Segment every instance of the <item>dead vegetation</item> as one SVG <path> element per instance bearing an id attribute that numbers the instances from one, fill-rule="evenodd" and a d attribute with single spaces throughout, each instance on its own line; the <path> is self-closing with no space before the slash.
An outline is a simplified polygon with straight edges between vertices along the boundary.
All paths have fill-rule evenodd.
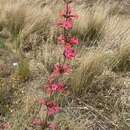
<path id="1" fill-rule="evenodd" d="M 129 118 L 130 107 L 129 100 L 130 84 L 129 80 L 130 76 L 129 74 L 130 68 L 130 25 L 128 13 L 121 13 L 120 7 L 119 3 L 124 1 L 118 1 L 114 4 L 102 2 L 95 2 L 95 3 L 88 1 L 83 1 L 72 4 L 80 17 L 75 23 L 72 33 L 78 37 L 81 43 L 80 47 L 76 49 L 77 54 L 76 58 L 76 62 L 72 62 L 73 70 L 74 70 L 69 79 L 63 79 L 68 86 L 68 92 L 66 98 L 67 104 L 63 109 L 63 113 L 58 115 L 55 120 L 59 125 L 61 130 L 118 130 L 129 130 L 130 125 L 129 121 L 130 117 Z M 30 121 L 33 116 L 33 107 L 35 107 L 35 100 L 39 97 L 41 97 L 40 87 L 46 82 L 46 78 L 50 71 L 51 65 L 54 63 L 63 62 L 63 57 L 61 56 L 62 50 L 56 43 L 56 37 L 60 30 L 56 30 L 55 23 L 57 19 L 57 14 L 64 4 L 57 1 L 39 1 L 41 0 L 34 1 L 30 0 L 28 1 L 24 0 L 20 1 L 9 0 L 0 0 L 0 75 L 0 114 L 4 117 L 8 118 L 7 120 L 13 124 L 12 130 L 33 130 L 34 128 L 30 125 Z M 130 2 L 126 1 L 127 6 L 126 11 Z"/>

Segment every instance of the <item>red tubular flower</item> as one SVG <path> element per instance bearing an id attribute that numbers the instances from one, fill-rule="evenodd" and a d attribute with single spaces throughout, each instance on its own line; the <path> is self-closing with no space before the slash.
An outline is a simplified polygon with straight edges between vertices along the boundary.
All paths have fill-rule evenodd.
<path id="1" fill-rule="evenodd" d="M 48 114 L 48 116 L 52 116 L 60 111 L 60 109 L 57 104 L 52 101 L 48 101 L 50 102 L 47 102 Z"/>
<path id="2" fill-rule="evenodd" d="M 53 67 L 52 73 L 48 78 L 49 83 L 52 83 L 55 78 L 59 76 L 60 76 L 61 72 L 61 65 L 59 64 L 55 64 Z"/>
<path id="3" fill-rule="evenodd" d="M 73 37 L 70 39 L 70 44 L 73 45 L 79 45 L 79 42 L 77 38 Z"/>
<path id="4" fill-rule="evenodd" d="M 58 26 L 67 30 L 72 29 L 72 21 L 70 20 L 66 20 L 58 22 L 57 26 L 58 24 Z"/>
<path id="5" fill-rule="evenodd" d="M 37 126 L 39 126 L 43 124 L 43 122 L 39 119 L 33 119 L 32 121 L 32 125 Z"/>
<path id="6" fill-rule="evenodd" d="M 72 60 L 75 56 L 74 49 L 73 49 L 69 47 L 65 47 L 64 51 L 64 55 L 65 59 Z"/>
<path id="7" fill-rule="evenodd" d="M 46 88 L 48 94 L 51 95 L 54 93 L 58 93 L 63 94 L 64 90 L 64 85 L 61 83 L 57 83 L 59 84 L 54 83 L 54 84 L 47 85 L 49 86 Z"/>
<path id="8" fill-rule="evenodd" d="M 67 30 L 72 29 L 72 22 L 69 20 L 65 21 L 63 23 L 64 30 L 65 29 Z"/>
<path id="9" fill-rule="evenodd" d="M 64 65 L 60 64 L 55 64 L 54 66 L 51 74 L 48 78 L 48 83 L 51 84 L 52 84 L 52 83 L 55 79 L 56 78 L 60 76 L 62 74 L 69 75 L 71 71 L 71 70 L 68 64 L 62 64 Z"/>
<path id="10" fill-rule="evenodd" d="M 75 13 L 72 11 L 72 7 L 71 6 L 66 4 L 64 8 L 60 13 L 60 16 L 73 19 L 74 18 L 78 18 L 79 16 Z M 65 13 L 68 12 L 68 14 Z"/>
<path id="11" fill-rule="evenodd" d="M 63 73 L 63 74 L 67 74 L 67 76 L 70 72 L 70 68 L 68 64 L 62 64 L 64 65 L 60 64 L 55 64 L 53 68 L 53 70 L 52 75 L 57 76 L 58 76 Z"/>
<path id="12" fill-rule="evenodd" d="M 48 128 L 52 130 L 56 130 L 57 129 L 57 125 L 53 123 L 53 125 L 51 122 L 49 125 L 48 123 Z"/>
<path id="13" fill-rule="evenodd" d="M 61 65 L 59 64 L 55 64 L 53 68 L 52 75 L 56 77 L 60 75 L 61 73 Z"/>

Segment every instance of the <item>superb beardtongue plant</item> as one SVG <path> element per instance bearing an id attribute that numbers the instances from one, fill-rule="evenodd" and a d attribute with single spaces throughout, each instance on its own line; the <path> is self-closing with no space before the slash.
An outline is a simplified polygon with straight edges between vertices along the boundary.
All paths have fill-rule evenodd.
<path id="1" fill-rule="evenodd" d="M 61 110 L 57 103 L 54 100 L 54 95 L 57 94 L 64 95 L 64 87 L 65 87 L 64 83 L 59 83 L 57 79 L 64 75 L 69 75 L 71 71 L 71 69 L 68 63 L 68 61 L 74 60 L 75 56 L 74 46 L 79 45 L 79 42 L 77 38 L 72 36 L 71 34 L 71 30 L 73 26 L 73 23 L 74 19 L 78 18 L 78 17 L 75 13 L 74 14 L 70 5 L 73 2 L 70 0 L 64 0 L 65 6 L 64 4 L 64 8 L 60 13 L 60 18 L 57 23 L 57 26 L 63 29 L 63 33 L 59 35 L 57 39 L 57 43 L 61 45 L 63 48 L 63 54 L 64 60 L 63 64 L 54 64 L 52 70 L 52 71 L 49 77 L 46 85 L 44 85 L 43 92 L 47 94 L 47 97 L 41 99 L 40 98 L 38 102 L 39 104 L 39 114 L 38 118 L 33 119 L 32 122 L 33 126 L 39 126 L 43 129 L 41 130 L 49 129 L 54 130 L 58 129 L 58 128 L 57 124 L 53 123 L 52 122 L 53 116 Z M 67 61 L 67 65 L 66 63 Z"/>

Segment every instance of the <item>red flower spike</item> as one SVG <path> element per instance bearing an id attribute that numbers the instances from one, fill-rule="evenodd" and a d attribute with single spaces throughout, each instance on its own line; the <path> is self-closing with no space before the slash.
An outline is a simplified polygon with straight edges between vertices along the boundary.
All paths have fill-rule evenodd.
<path id="1" fill-rule="evenodd" d="M 46 102 L 43 98 L 38 101 L 41 106 L 39 113 L 41 115 L 45 115 L 45 121 L 46 122 L 43 122 L 39 119 L 33 119 L 32 124 L 35 126 L 40 126 L 44 125 L 50 129 L 51 130 L 55 130 L 57 129 L 57 125 L 52 123 L 49 123 L 49 118 L 46 118 L 48 116 L 52 116 L 60 111 L 60 109 L 58 105 L 54 102 L 49 100 L 51 99 L 51 97 L 54 93 L 58 93 L 63 94 L 64 90 L 64 84 L 60 83 L 54 83 L 54 79 L 55 81 L 61 74 L 65 74 L 66 75 L 70 74 L 70 68 L 68 64 L 55 64 L 53 67 L 51 75 L 48 77 L 48 81 L 47 85 L 42 88 L 49 94 L 48 99 Z M 73 48 L 71 48 L 75 45 L 79 45 L 79 42 L 77 38 L 75 37 L 71 37 L 71 32 L 66 30 L 71 30 L 73 26 L 73 21 L 76 17 L 77 18 L 79 17 L 73 12 L 71 7 L 70 4 L 73 1 L 71 0 L 64 0 L 65 4 L 64 9 L 60 12 L 60 16 L 62 16 L 62 19 L 57 22 L 57 26 L 58 26 L 64 29 L 65 34 L 61 34 L 57 39 L 57 43 L 62 44 L 64 47 L 64 51 L 63 53 L 65 60 L 71 60 L 75 57 L 75 53 Z M 45 108 L 45 113 L 44 111 Z"/>
<path id="2" fill-rule="evenodd" d="M 60 109 L 57 104 L 52 101 L 48 101 L 50 102 L 47 102 L 48 114 L 48 116 L 52 116 L 60 111 Z"/>

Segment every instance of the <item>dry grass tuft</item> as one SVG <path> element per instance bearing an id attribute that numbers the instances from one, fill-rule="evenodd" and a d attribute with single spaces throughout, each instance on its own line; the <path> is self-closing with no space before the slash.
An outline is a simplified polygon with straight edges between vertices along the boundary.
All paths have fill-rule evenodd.
<path id="1" fill-rule="evenodd" d="M 116 60 L 115 64 L 112 65 L 114 71 L 121 72 L 129 72 L 130 70 L 130 43 L 126 44 L 125 44 L 120 47 L 119 50 L 115 55 L 115 62 Z"/>
<path id="2" fill-rule="evenodd" d="M 1 4 L 1 14 L 0 12 L 1 19 L 0 24 L 4 30 L 5 27 L 6 29 L 11 35 L 11 40 L 13 40 L 15 44 L 14 47 L 18 48 L 21 47 L 25 50 L 33 49 L 32 48 L 33 46 L 38 45 L 42 43 L 47 41 L 50 37 L 51 33 L 52 33 L 51 28 L 53 17 L 51 10 L 50 11 L 49 7 L 41 8 L 38 6 L 35 7 L 32 5 L 27 4 L 25 1 L 17 2 L 11 1 L 13 2 L 6 2 L 8 3 Z"/>
<path id="3" fill-rule="evenodd" d="M 26 10 L 27 15 L 25 20 L 25 24 L 23 30 L 21 32 L 20 36 L 23 41 L 21 42 L 25 43 L 23 45 L 24 48 L 30 44 L 34 45 L 35 47 L 35 44 L 38 45 L 47 41 L 47 39 L 48 41 L 52 32 L 51 31 L 51 26 L 53 21 L 52 20 L 52 14 L 51 10 L 48 9 L 50 8 L 39 9 L 41 8 L 37 9 L 33 8 L 28 8 L 27 12 Z"/>
<path id="4" fill-rule="evenodd" d="M 3 27 L 7 28 L 7 30 L 11 33 L 11 37 L 14 38 L 18 36 L 24 25 L 25 15 L 24 7 L 21 7 L 23 6 L 19 3 L 13 4 L 9 3 L 4 5 L 3 4 L 1 11 L 2 9 L 1 13 L 2 17 L 1 19 L 2 19 L 3 26 L 2 24 L 3 28 L 5 28 Z"/>
<path id="5" fill-rule="evenodd" d="M 122 93 L 122 89 L 123 91 L 125 87 L 124 82 L 120 77 L 113 73 L 109 71 L 104 71 L 103 73 L 93 79 L 93 80 L 87 89 L 85 88 L 83 90 L 84 93 L 80 94 L 78 93 L 80 98 L 76 97 L 75 98 L 75 99 L 70 106 L 71 107 L 67 110 L 71 113 L 73 113 L 73 115 L 71 115 L 71 118 L 73 118 L 77 117 L 76 120 L 79 123 L 84 124 L 83 126 L 89 130 L 98 128 L 100 130 L 104 129 L 109 130 L 120 130 L 124 129 L 128 130 L 128 126 L 124 123 L 126 123 L 123 118 L 124 111 L 128 110 L 129 112 L 129 106 L 128 106 L 124 103 L 127 101 L 123 100 L 122 100 L 124 95 L 126 94 L 127 90 Z M 75 104 L 73 103 L 75 100 Z M 71 108 L 72 106 L 72 110 Z"/>
<path id="6" fill-rule="evenodd" d="M 89 46 L 97 45 L 100 40 L 102 40 L 102 39 L 104 35 L 104 31 L 105 27 L 104 29 L 105 22 L 107 18 L 109 11 L 109 7 L 105 7 L 100 3 L 101 4 L 97 3 L 92 7 L 89 7 L 84 9 L 83 7 L 81 8 L 82 7 L 77 8 L 77 12 L 80 17 L 78 21 L 75 22 L 75 27 L 74 25 L 73 33 L 77 35 L 83 42 L 84 45 Z"/>
<path id="7" fill-rule="evenodd" d="M 83 92 L 83 93 L 87 91 L 91 85 L 92 81 L 95 80 L 96 77 L 102 74 L 104 69 L 105 69 L 105 65 L 104 65 L 106 58 L 106 56 L 104 52 L 101 52 L 101 50 L 96 50 L 98 51 L 91 51 L 87 53 L 83 54 L 85 55 L 81 57 L 79 63 L 80 61 L 80 66 L 75 70 L 71 77 L 72 77 L 70 83 L 71 81 L 71 85 L 75 92 L 76 90 L 77 92 L 78 93 Z"/>

